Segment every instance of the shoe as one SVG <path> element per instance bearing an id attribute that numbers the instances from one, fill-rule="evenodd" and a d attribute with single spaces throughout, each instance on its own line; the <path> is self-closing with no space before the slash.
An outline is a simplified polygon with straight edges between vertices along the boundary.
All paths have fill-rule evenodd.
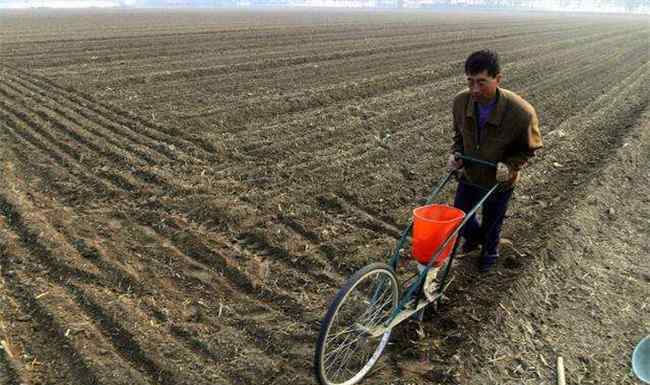
<path id="1" fill-rule="evenodd" d="M 484 273 L 489 272 L 496 263 L 497 258 L 499 254 L 494 254 L 490 255 L 482 255 L 479 259 L 479 271 L 480 273 Z"/>

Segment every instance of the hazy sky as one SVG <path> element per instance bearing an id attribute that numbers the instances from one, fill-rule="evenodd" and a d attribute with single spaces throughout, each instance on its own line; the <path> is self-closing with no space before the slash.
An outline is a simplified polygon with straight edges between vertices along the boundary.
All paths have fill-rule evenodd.
<path id="1" fill-rule="evenodd" d="M 115 7 L 119 6 L 119 0 L 15 0 L 0 3 L 0 8 L 23 8 L 40 7 L 63 8 L 104 7 Z M 536 9 L 541 10 L 562 11 L 609 12 L 624 12 L 623 7 L 602 7 L 598 8 L 596 0 L 582 0 L 581 8 L 569 7 L 560 7 L 558 0 L 545 0 L 536 2 Z M 300 6 L 327 7 L 352 7 L 357 8 L 368 7 L 372 7 L 375 2 L 374 0 L 307 0 L 307 4 L 300 4 Z M 409 4 L 414 5 L 419 2 L 416 0 L 413 1 L 405 0 L 405 7 L 409 7 Z M 136 0 L 126 0 L 122 2 L 127 5 L 134 4 Z M 436 2 L 434 1 L 422 0 L 423 3 Z M 241 3 L 245 4 L 246 0 L 241 0 Z M 650 10 L 645 10 L 645 14 Z"/>
<path id="2" fill-rule="evenodd" d="M 23 8 L 40 7 L 63 8 L 73 8 L 96 7 L 114 7 L 119 5 L 117 1 L 113 1 L 107 0 L 103 1 L 91 0 L 86 1 L 80 0 L 79 1 L 75 0 L 70 1 L 68 0 L 31 0 L 19 1 L 9 2 L 0 4 L 0 7 L 7 8 Z"/>

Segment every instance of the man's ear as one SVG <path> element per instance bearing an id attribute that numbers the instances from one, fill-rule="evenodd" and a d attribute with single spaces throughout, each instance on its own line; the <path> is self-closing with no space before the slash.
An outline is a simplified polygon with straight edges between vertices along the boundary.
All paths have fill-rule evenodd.
<path id="1" fill-rule="evenodd" d="M 501 73 L 497 73 L 495 77 L 495 79 L 498 87 L 499 84 L 500 85 L 502 79 L 502 75 Z"/>

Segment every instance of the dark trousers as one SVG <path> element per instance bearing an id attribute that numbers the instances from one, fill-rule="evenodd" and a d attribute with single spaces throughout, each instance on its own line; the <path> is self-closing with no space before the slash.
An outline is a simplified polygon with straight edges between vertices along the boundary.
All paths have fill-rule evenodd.
<path id="1" fill-rule="evenodd" d="M 502 226 L 509 202 L 513 189 L 502 191 L 496 190 L 483 204 L 482 211 L 482 222 L 480 225 L 475 214 L 471 217 L 461 230 L 460 234 L 471 244 L 482 244 L 483 255 L 498 255 L 498 245 Z M 475 186 L 470 185 L 461 181 L 458 186 L 454 202 L 454 206 L 462 210 L 467 213 L 480 201 L 487 191 Z"/>

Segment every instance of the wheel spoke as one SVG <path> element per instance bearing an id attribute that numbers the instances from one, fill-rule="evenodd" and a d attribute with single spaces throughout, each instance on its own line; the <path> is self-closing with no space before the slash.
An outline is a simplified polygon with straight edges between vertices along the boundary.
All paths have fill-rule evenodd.
<path id="1" fill-rule="evenodd" d="M 325 354 L 325 358 L 329 357 L 330 356 L 335 353 L 337 353 L 342 350 L 347 348 L 353 344 L 361 338 L 359 337 L 349 341 L 347 340 L 332 351 L 329 352 Z"/>
<path id="2" fill-rule="evenodd" d="M 347 346 L 346 351 L 341 359 L 339 369 L 337 369 L 336 374 L 338 374 L 341 369 L 347 369 L 348 365 L 349 362 L 353 352 L 356 351 L 356 346 L 359 341 L 359 339 L 357 339 Z"/>
<path id="3" fill-rule="evenodd" d="M 368 313 L 369 312 L 373 311 L 372 309 L 374 308 L 375 304 L 381 300 L 383 300 L 385 296 L 388 296 L 388 299 L 391 300 L 390 293 L 391 295 L 390 291 L 387 290 L 378 298 L 377 299 L 372 301 L 370 305 L 366 311 L 360 318 L 364 318 Z"/>
<path id="4" fill-rule="evenodd" d="M 347 334 L 357 331 L 351 328 L 348 328 L 338 332 L 334 335 L 328 336 L 328 340 L 331 339 L 335 339 Z"/>
<path id="5" fill-rule="evenodd" d="M 386 304 L 390 304 L 390 299 L 389 297 L 388 301 L 384 302 L 381 307 L 377 308 L 367 319 L 371 322 L 366 322 L 366 320 L 363 321 L 363 323 L 366 327 L 370 328 L 375 326 L 379 323 L 374 322 L 384 311 Z"/>
<path id="6" fill-rule="evenodd" d="M 354 340 L 344 346 L 341 347 L 341 349 L 342 353 L 336 356 L 329 367 L 327 368 L 337 368 L 335 372 L 334 371 L 335 375 L 336 376 L 342 367 L 347 355 L 349 354 L 350 348 L 356 341 L 357 340 Z"/>

